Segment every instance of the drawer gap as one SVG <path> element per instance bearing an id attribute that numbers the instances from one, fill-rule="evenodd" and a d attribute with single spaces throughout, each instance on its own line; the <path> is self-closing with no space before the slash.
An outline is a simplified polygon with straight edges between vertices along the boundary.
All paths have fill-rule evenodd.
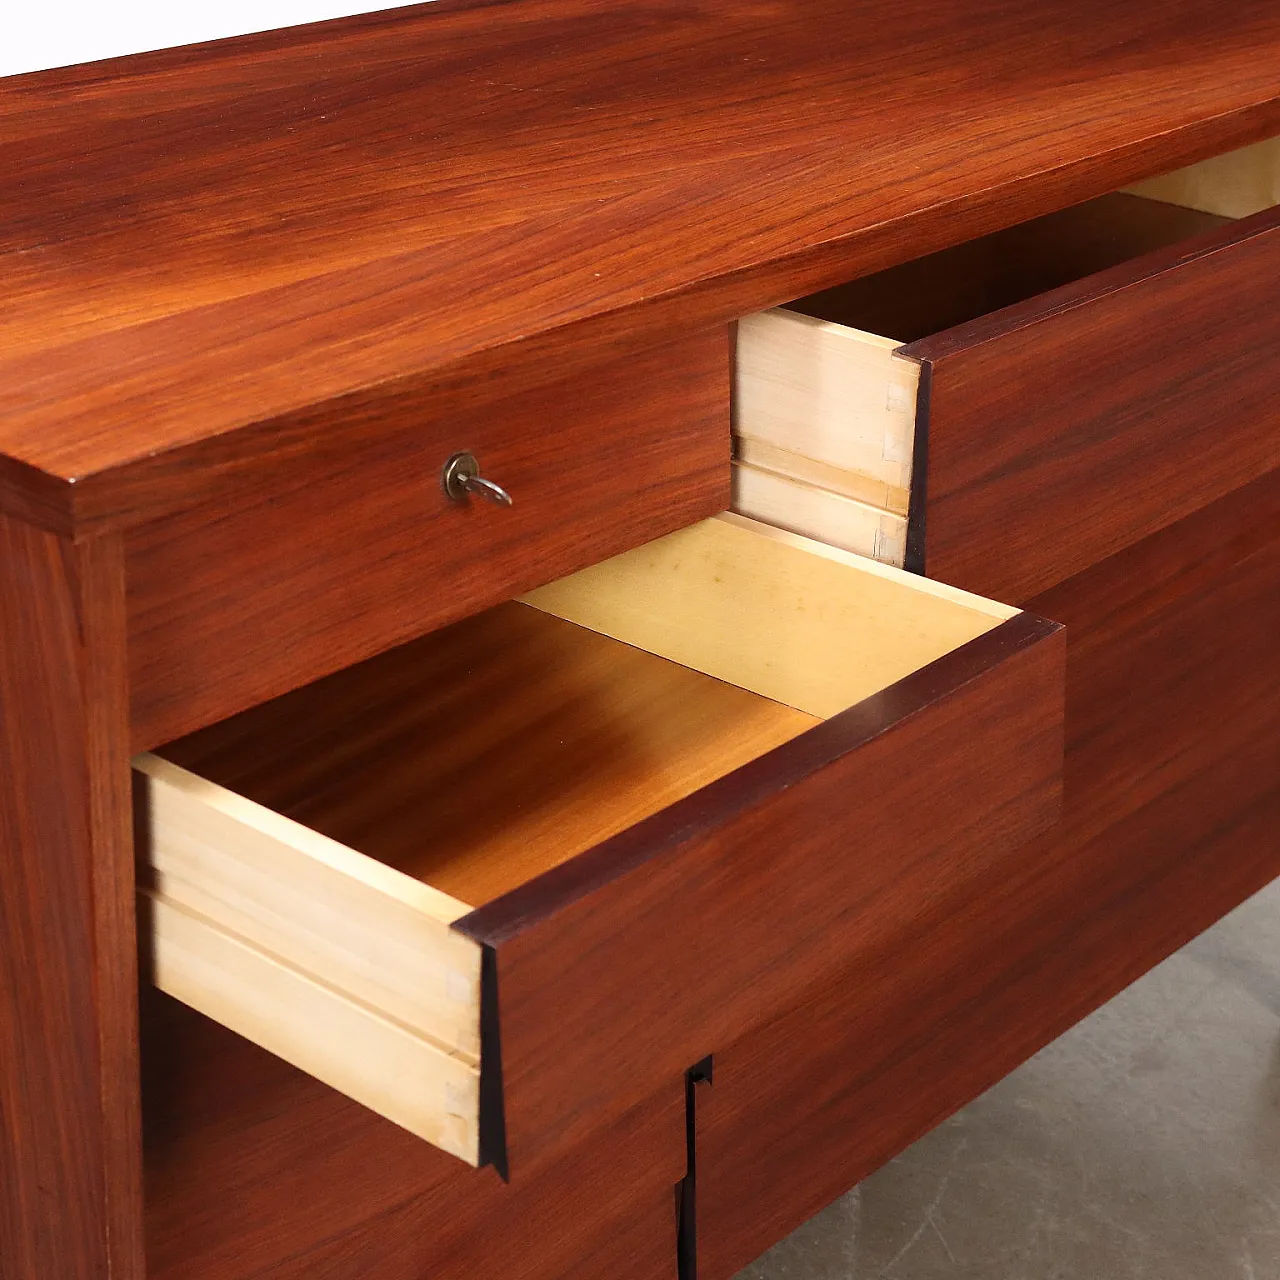
<path id="1" fill-rule="evenodd" d="M 688 1069 L 685 1074 L 685 1109 L 686 1173 L 677 1187 L 677 1280 L 697 1280 L 698 1266 L 697 1235 L 697 1094 L 699 1086 L 714 1084 L 714 1056 L 708 1055 Z"/>
<path id="2" fill-rule="evenodd" d="M 992 234 L 810 296 L 789 304 L 790 311 L 885 336 L 905 345 L 1222 226 L 1229 218 L 1119 191 Z"/>

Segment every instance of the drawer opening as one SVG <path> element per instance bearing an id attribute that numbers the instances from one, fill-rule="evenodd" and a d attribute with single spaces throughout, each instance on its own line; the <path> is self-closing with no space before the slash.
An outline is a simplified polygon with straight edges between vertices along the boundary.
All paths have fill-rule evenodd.
<path id="1" fill-rule="evenodd" d="M 748 317 L 739 323 L 734 396 L 734 510 L 897 566 L 921 569 L 923 496 L 914 484 L 928 403 L 921 391 L 922 369 L 949 331 L 1186 242 L 1193 242 L 1240 218 L 1280 205 L 1280 138 L 1192 167 L 794 301 L 781 308 Z"/>
<path id="2" fill-rule="evenodd" d="M 788 304 L 789 311 L 889 337 L 899 344 L 909 344 L 1221 226 L 1231 219 L 1134 194 L 1118 192 L 930 255 Z"/>
<path id="3" fill-rule="evenodd" d="M 707 785 L 999 625 L 1016 611 L 730 514 L 680 531 L 190 735 L 137 760 L 150 835 L 140 876 L 154 908 L 157 985 L 454 1154 L 477 1164 L 482 1011 L 480 947 L 453 922 Z"/>

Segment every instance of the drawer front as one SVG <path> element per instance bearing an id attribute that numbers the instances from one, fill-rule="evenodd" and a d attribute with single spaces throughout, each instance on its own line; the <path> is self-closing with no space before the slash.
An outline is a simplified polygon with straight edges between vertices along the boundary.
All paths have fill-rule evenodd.
<path id="1" fill-rule="evenodd" d="M 150 991 L 143 999 L 142 1042 L 148 1280 L 353 1280 L 360 1276 L 386 1280 L 564 1280 L 675 1280 L 676 1234 L 673 1189 L 687 1168 L 683 1081 L 679 1077 L 590 1141 L 540 1165 L 532 1177 L 507 1185 L 490 1170 L 477 1173 L 165 996 Z"/>
<path id="2" fill-rule="evenodd" d="M 927 900 L 937 878 L 962 878 L 998 850 L 1006 850 L 1055 821 L 1060 799 L 1063 633 L 1030 615 L 1019 615 L 912 676 L 584 855 L 459 921 L 457 927 L 494 954 L 507 1149 L 514 1172 L 544 1149 L 580 1138 L 667 1077 L 790 1002 L 796 993 L 859 944 L 870 899 L 908 872 Z"/>
<path id="3" fill-rule="evenodd" d="M 135 750 L 165 741 L 535 586 L 729 506 L 728 340 L 721 329 L 598 370 L 593 374 L 443 421 L 418 422 L 416 409 L 389 425 L 384 444 L 301 471 L 283 464 L 271 497 L 202 507 L 132 530 L 127 536 L 128 618 Z M 515 504 L 504 509 L 474 497 L 460 504 L 447 500 L 439 483 L 442 463 L 459 449 L 474 452 L 487 476 L 509 489 Z"/>
<path id="4" fill-rule="evenodd" d="M 722 517 L 670 535 L 163 748 L 167 759 L 141 757 L 144 886 L 153 919 L 156 980 L 162 988 L 456 1156 L 523 1176 L 542 1159 L 603 1129 L 710 1050 L 774 1014 L 861 943 L 868 901 L 907 878 L 927 897 L 1054 822 L 1061 788 L 1063 635 L 1057 624 L 734 517 Z"/>
<path id="5" fill-rule="evenodd" d="M 902 354 L 922 361 L 924 386 L 919 423 L 928 465 L 917 474 L 925 569 L 931 577 L 1018 603 L 1208 504 L 1280 463 L 1280 310 L 1275 301 L 1280 274 L 1280 212 L 1272 210 L 906 347 Z"/>

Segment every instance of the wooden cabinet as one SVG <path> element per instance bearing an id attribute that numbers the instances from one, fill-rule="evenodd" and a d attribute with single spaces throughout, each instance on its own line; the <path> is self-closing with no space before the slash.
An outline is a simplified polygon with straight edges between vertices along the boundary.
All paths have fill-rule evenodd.
<path id="1" fill-rule="evenodd" d="M 1004 3 L 720 5 L 670 13 L 565 0 L 437 5 L 0 81 L 0 148 L 10 183 L 0 228 L 0 1277 L 4 1280 L 415 1280 L 442 1277 L 716 1280 L 732 1271 L 1280 870 L 1276 422 L 1274 138 L 1280 131 L 1280 19 L 1271 0 L 1106 6 L 1047 0 L 1030 20 Z M 441 486 L 447 461 L 465 451 L 513 505 Z"/>

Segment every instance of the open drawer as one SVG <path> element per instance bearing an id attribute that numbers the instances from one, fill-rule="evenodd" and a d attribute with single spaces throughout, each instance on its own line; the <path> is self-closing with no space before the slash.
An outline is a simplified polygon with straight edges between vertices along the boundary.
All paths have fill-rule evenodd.
<path id="1" fill-rule="evenodd" d="M 777 1010 L 874 927 L 877 893 L 908 870 L 941 888 L 988 865 L 1055 820 L 1060 797 L 1063 637 L 1055 624 L 729 514 L 702 522 L 138 757 L 140 883 L 152 930 L 154 979 L 162 989 L 469 1163 L 520 1164 L 603 1123 L 705 1054 Z"/>
<path id="2" fill-rule="evenodd" d="M 1280 194 L 1280 144 L 1268 143 L 1160 180 L 985 237 L 739 322 L 735 398 L 735 510 L 999 599 L 1021 602 L 1280 465 L 1280 311 L 1275 302 L 1280 266 L 1280 211 L 1268 207 Z M 1224 215 L 1258 211 L 1240 222 Z"/>

